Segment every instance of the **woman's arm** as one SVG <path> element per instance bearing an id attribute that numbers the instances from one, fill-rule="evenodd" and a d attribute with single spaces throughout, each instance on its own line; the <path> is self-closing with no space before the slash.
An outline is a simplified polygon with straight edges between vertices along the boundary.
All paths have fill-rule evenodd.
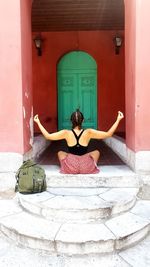
<path id="1" fill-rule="evenodd" d="M 43 126 L 40 121 L 37 114 L 36 116 L 35 114 L 34 119 L 34 120 L 37 124 L 44 137 L 48 140 L 58 140 L 65 139 L 66 135 L 66 130 L 62 130 L 51 134 L 49 133 L 48 132 Z"/>
<path id="2" fill-rule="evenodd" d="M 117 118 L 115 122 L 107 132 L 95 130 L 94 129 L 90 129 L 90 138 L 97 139 L 104 139 L 112 136 L 116 130 L 120 122 L 124 117 L 123 113 L 119 111 L 118 114 Z"/>

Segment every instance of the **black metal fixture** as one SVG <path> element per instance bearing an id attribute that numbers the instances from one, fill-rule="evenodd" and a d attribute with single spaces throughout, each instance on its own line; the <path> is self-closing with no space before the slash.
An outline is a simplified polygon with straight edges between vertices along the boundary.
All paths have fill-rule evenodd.
<path id="1" fill-rule="evenodd" d="M 37 50 L 38 54 L 38 56 L 42 56 L 42 40 L 43 42 L 41 35 L 37 35 L 34 39 L 35 46 Z"/>
<path id="2" fill-rule="evenodd" d="M 115 54 L 118 55 L 120 51 L 120 47 L 122 46 L 122 37 L 118 35 L 116 36 L 115 36 L 113 40 L 115 45 Z"/>

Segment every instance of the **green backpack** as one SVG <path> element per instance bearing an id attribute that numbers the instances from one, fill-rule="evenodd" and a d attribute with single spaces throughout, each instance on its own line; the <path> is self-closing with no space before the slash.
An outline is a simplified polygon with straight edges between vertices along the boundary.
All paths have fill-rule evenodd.
<path id="1" fill-rule="evenodd" d="M 16 174 L 16 180 L 15 192 L 19 192 L 25 194 L 29 194 L 42 192 L 46 190 L 46 179 L 45 170 L 40 166 L 35 163 L 31 160 L 28 160 L 24 162 L 18 170 Z"/>

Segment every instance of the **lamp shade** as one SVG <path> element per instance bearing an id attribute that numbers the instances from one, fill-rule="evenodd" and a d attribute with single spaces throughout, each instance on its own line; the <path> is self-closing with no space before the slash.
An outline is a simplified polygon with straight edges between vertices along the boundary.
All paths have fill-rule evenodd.
<path id="1" fill-rule="evenodd" d="M 115 39 L 115 43 L 116 47 L 121 47 L 122 43 L 122 38 L 120 36 L 116 36 Z"/>
<path id="2" fill-rule="evenodd" d="M 41 37 L 35 37 L 34 41 L 35 43 L 36 48 L 41 48 L 42 41 Z"/>

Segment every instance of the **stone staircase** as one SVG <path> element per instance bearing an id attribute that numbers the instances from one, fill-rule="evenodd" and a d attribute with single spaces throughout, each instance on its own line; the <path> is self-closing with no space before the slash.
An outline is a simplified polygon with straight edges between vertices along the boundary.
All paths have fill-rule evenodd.
<path id="1" fill-rule="evenodd" d="M 139 190 L 142 186 L 142 180 L 126 166 L 101 167 L 101 173 L 94 175 L 67 175 L 59 174 L 56 166 L 52 168 L 45 166 L 47 177 L 47 181 L 48 187 L 47 191 L 39 194 L 27 195 L 17 194 L 13 200 L 1 200 L 0 219 L 0 229 L 2 233 L 17 244 L 25 247 L 47 252 L 50 256 L 52 254 L 63 255 L 86 255 L 93 254 L 104 255 L 104 253 L 115 253 L 135 245 L 148 235 L 150 227 L 150 202 L 139 198 Z"/>

